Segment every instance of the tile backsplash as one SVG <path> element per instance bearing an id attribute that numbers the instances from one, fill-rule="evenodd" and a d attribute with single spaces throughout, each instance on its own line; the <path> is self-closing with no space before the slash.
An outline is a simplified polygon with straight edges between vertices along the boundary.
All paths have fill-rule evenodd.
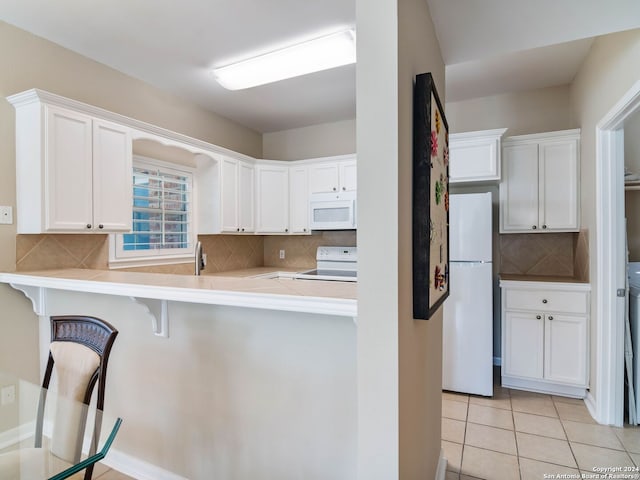
<path id="1" fill-rule="evenodd" d="M 313 234 L 304 236 L 270 236 L 264 237 L 264 265 L 271 267 L 287 267 L 316 268 L 316 251 L 318 246 L 355 246 L 357 240 L 356 231 L 347 230 L 349 231 L 330 231 L 314 232 Z M 280 259 L 279 254 L 280 250 L 285 250 L 285 259 Z"/>
<path id="2" fill-rule="evenodd" d="M 499 236 L 500 268 L 500 273 L 549 276 L 572 277 L 582 280 L 588 280 L 588 232 L 584 230 L 578 233 L 511 234 L 503 234 Z"/>
<path id="3" fill-rule="evenodd" d="M 101 269 L 108 269 L 108 235 L 102 234 L 37 234 L 33 235 L 16 235 L 16 271 L 27 271 L 68 268 Z"/>

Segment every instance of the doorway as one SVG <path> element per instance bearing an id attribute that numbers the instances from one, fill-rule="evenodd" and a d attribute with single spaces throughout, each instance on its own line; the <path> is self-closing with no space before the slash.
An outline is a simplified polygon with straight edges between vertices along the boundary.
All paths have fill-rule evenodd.
<path id="1" fill-rule="evenodd" d="M 596 251 L 597 273 L 596 281 L 597 289 L 596 306 L 597 312 L 595 381 L 597 398 L 587 397 L 587 403 L 598 422 L 622 427 L 624 414 L 624 332 L 625 304 L 624 293 L 626 270 L 625 228 L 624 219 L 624 126 L 640 109 L 640 80 L 629 90 L 596 127 L 596 197 L 597 247 Z"/>

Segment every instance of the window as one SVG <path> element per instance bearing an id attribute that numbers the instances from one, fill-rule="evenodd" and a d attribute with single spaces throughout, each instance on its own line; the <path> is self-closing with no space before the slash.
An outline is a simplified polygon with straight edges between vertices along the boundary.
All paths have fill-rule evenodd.
<path id="1" fill-rule="evenodd" d="M 193 183 L 193 174 L 188 168 L 140 157 L 134 157 L 133 174 L 133 184 L 132 233 L 118 234 L 113 237 L 110 259 L 110 264 L 121 264 L 118 266 L 146 265 L 181 262 L 192 258 L 194 250 L 192 213 Z"/>

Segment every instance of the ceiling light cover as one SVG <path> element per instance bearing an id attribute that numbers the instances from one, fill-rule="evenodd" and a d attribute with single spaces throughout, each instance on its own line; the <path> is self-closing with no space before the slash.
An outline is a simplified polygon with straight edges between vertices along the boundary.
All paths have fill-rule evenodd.
<path id="1" fill-rule="evenodd" d="M 231 90 L 245 89 L 290 78 L 354 63 L 356 63 L 355 30 L 351 29 L 325 36 L 222 67 L 212 70 L 216 79 L 224 88 Z"/>

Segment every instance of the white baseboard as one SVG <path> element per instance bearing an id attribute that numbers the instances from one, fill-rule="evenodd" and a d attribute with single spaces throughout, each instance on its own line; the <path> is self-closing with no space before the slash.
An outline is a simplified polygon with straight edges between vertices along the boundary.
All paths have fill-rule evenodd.
<path id="1" fill-rule="evenodd" d="M 501 357 L 493 357 L 493 365 L 496 366 L 501 366 Z"/>
<path id="2" fill-rule="evenodd" d="M 11 429 L 0 433 L 0 450 L 10 447 L 19 443 L 28 438 L 33 437 L 33 433 L 35 429 L 35 421 L 33 421 L 28 423 Z"/>
<path id="3" fill-rule="evenodd" d="M 437 468 L 435 478 L 435 480 L 445 480 L 445 476 L 447 464 L 447 460 L 444 456 L 444 452 L 443 449 L 441 449 Z"/>
<path id="4" fill-rule="evenodd" d="M 101 463 L 122 473 L 138 480 L 189 480 L 186 478 L 174 473 L 119 451 L 111 448 Z"/>
<path id="5" fill-rule="evenodd" d="M 599 423 L 601 423 L 596 414 L 597 410 L 597 408 L 596 401 L 591 392 L 592 391 L 587 391 L 586 395 L 584 399 L 585 404 L 591 416 Z"/>

